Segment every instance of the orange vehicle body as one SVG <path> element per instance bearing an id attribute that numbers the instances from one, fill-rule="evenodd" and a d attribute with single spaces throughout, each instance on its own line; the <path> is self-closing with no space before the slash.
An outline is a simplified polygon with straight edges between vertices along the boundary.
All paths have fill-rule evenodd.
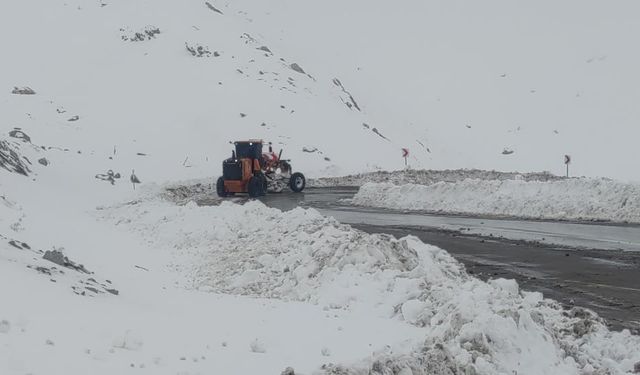
<path id="1" fill-rule="evenodd" d="M 239 193 L 247 193 L 253 198 L 266 195 L 267 191 L 280 192 L 287 186 L 294 192 L 300 192 L 304 189 L 306 182 L 303 174 L 299 172 L 293 173 L 289 160 L 282 160 L 282 149 L 277 155 L 273 150 L 270 142 L 268 145 L 268 152 L 263 152 L 264 141 L 256 139 L 232 142 L 235 146 L 230 158 L 223 160 L 222 165 L 222 174 L 215 183 L 217 195 L 222 198 Z"/>
<path id="2" fill-rule="evenodd" d="M 260 165 L 257 159 L 242 158 L 244 159 L 239 159 L 242 164 L 242 180 L 225 180 L 224 183 L 225 191 L 232 193 L 248 193 L 248 185 L 249 181 L 254 174 L 254 172 L 260 171 L 261 169 Z"/>

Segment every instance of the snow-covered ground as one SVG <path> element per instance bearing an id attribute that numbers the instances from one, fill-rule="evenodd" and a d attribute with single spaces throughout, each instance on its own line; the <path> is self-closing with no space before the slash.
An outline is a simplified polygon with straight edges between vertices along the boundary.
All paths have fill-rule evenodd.
<path id="1" fill-rule="evenodd" d="M 398 369 L 411 368 L 414 373 L 446 374 L 447 368 L 468 373 L 488 374 L 507 373 L 530 374 L 549 373 L 576 374 L 603 371 L 618 373 L 629 372 L 640 358 L 640 337 L 609 332 L 594 314 L 580 308 L 565 311 L 555 302 L 543 299 L 541 293 L 520 292 L 516 281 L 499 279 L 487 283 L 468 275 L 461 264 L 443 250 L 423 243 L 412 237 L 397 239 L 390 236 L 366 234 L 322 216 L 314 210 L 295 209 L 284 213 L 256 201 L 241 205 L 225 203 L 217 207 L 199 207 L 192 203 L 181 207 L 153 198 L 139 200 L 101 210 L 102 217 L 137 234 L 153 247 L 171 247 L 180 255 L 176 268 L 187 276 L 187 287 L 203 291 L 309 302 L 330 313 L 347 311 L 398 321 L 424 328 L 424 340 L 409 354 L 398 353 L 397 344 L 370 358 L 365 367 L 376 361 Z"/>
<path id="2" fill-rule="evenodd" d="M 367 183 L 390 183 L 395 185 L 412 184 L 429 185 L 438 182 L 456 182 L 468 179 L 499 180 L 549 181 L 561 180 L 564 178 L 552 174 L 548 172 L 531 172 L 525 173 L 492 171 L 472 169 L 444 170 L 424 170 L 407 169 L 389 172 L 387 171 L 382 171 L 362 173 L 352 175 L 333 177 L 323 177 L 309 180 L 308 186 L 319 187 L 346 186 L 361 186 Z"/>
<path id="3" fill-rule="evenodd" d="M 489 180 L 469 179 L 457 182 L 440 182 L 429 185 L 408 184 L 396 185 L 385 183 L 368 183 L 362 186 L 351 202 L 356 205 L 406 210 L 416 210 L 460 214 L 493 215 L 540 219 L 579 220 L 593 220 L 619 222 L 640 223 L 640 184 L 625 183 L 604 179 L 594 179 L 583 178 L 555 181 Z"/>
<path id="4" fill-rule="evenodd" d="M 404 24 L 439 26 L 423 18 L 448 19 L 418 3 L 386 9 L 386 2 L 310 3 L 247 1 L 28 0 L 0 2 L 0 39 L 4 55 L 0 78 L 0 374 L 18 374 L 278 374 L 291 365 L 297 374 L 357 373 L 362 366 L 404 375 L 453 371 L 480 374 L 631 373 L 640 361 L 639 338 L 626 332 L 609 332 L 596 316 L 579 309 L 565 311 L 535 293 L 522 293 L 512 281 L 496 280 L 486 283 L 469 276 L 445 251 L 413 240 L 366 235 L 309 211 L 282 213 L 254 202 L 241 206 L 228 202 L 216 207 L 180 206 L 162 198 L 164 182 L 213 177 L 220 173 L 220 161 L 230 154 L 229 140 L 262 137 L 283 148 L 295 167 L 313 177 L 398 168 L 400 148 L 410 143 L 413 167 L 479 167 L 509 170 L 554 170 L 558 158 L 575 150 L 577 173 L 604 174 L 612 160 L 620 161 L 616 176 L 631 160 L 637 93 L 630 83 L 637 65 L 622 35 L 635 35 L 634 3 L 608 7 L 598 15 L 603 35 L 592 44 L 573 43 L 593 27 L 588 20 L 576 24 L 568 38 L 557 38 L 560 22 L 540 34 L 525 30 L 533 47 L 553 42 L 548 52 L 559 53 L 550 77 L 531 67 L 547 55 L 535 50 L 499 66 L 500 54 L 477 70 L 439 68 L 453 60 L 469 61 L 441 49 L 463 36 L 447 33 L 437 44 L 437 64 L 417 70 L 378 66 L 391 58 L 374 58 L 368 66 L 354 57 L 385 54 L 376 47 L 352 48 L 366 36 L 348 32 L 340 21 L 327 30 L 324 12 L 367 16 L 360 23 L 375 32 L 388 28 L 390 37 L 377 39 L 385 49 L 408 36 L 406 48 L 425 33 L 379 26 L 405 13 Z M 395 78 L 405 90 L 379 90 L 366 85 Z M 454 29 L 466 10 L 441 6 Z M 605 131 L 620 134 L 615 146 L 603 142 Z M 587 138 L 567 150 L 566 143 L 582 135 Z M 129 179 L 133 173 L 143 182 L 135 190 Z M 547 4 L 542 3 L 539 18 L 548 21 Z M 322 20 L 322 26 L 309 21 L 309 10 Z M 559 80 L 556 71 L 573 74 L 565 81 Z M 488 6 L 481 14 L 493 14 L 498 3 Z M 510 7 L 506 11 L 522 18 L 522 11 Z M 319 36 L 335 46 L 313 42 Z M 612 23 L 613 14 L 629 21 Z M 514 154 L 501 154 L 504 147 L 514 148 Z M 481 91 L 490 84 L 492 96 Z M 573 98 L 578 85 L 581 99 Z"/>
<path id="5" fill-rule="evenodd" d="M 321 305 L 196 291 L 191 271 L 208 255 L 208 251 L 227 244 L 236 233 L 229 231 L 219 240 L 195 244 L 185 236 L 190 226 L 215 233 L 211 219 L 222 222 L 229 218 L 232 227 L 239 220 L 237 207 L 214 208 L 208 215 L 196 214 L 189 208 L 134 195 L 131 186 L 118 180 L 112 185 L 106 181 L 80 177 L 94 167 L 90 163 L 71 163 L 75 168 L 66 169 L 34 164 L 28 177 L 2 170 L 0 212 L 0 374 L 112 374 L 116 373 L 181 374 L 222 373 L 228 374 L 279 373 L 291 365 L 298 373 L 309 374 L 325 362 L 350 363 L 391 346 L 395 353 L 408 353 L 425 337 L 423 328 L 364 312 L 345 310 L 324 310 Z M 165 216 L 151 216 L 162 221 L 172 219 L 172 226 L 164 236 L 138 236 L 137 226 L 151 222 L 126 211 L 130 206 Z M 15 150 L 32 150 L 29 144 L 16 144 Z M 154 196 L 165 190 L 149 184 Z M 120 211 L 97 206 L 124 206 Z M 252 223 L 261 224 L 263 219 L 257 215 Z M 178 221 L 181 212 L 189 216 Z M 259 244 L 259 237 L 252 237 L 253 243 Z"/>
<path id="6" fill-rule="evenodd" d="M 55 220 L 55 210 L 35 218 L 29 215 L 30 207 L 3 206 L 21 229 L 14 236 L 33 239 L 28 248 L 2 243 L 1 283 L 3 331 L 0 335 L 4 374 L 36 373 L 65 374 L 91 369 L 93 373 L 201 373 L 210 371 L 233 374 L 278 372 L 289 366 L 304 374 L 386 367 L 415 374 L 445 374 L 451 369 L 482 374 L 511 373 L 527 374 L 550 373 L 567 374 L 631 372 L 640 358 L 640 338 L 626 332 L 610 332 L 595 314 L 579 308 L 567 311 L 538 293 L 521 292 L 514 281 L 498 279 L 486 283 L 468 275 L 447 252 L 410 237 L 402 239 L 362 233 L 311 210 L 298 209 L 284 213 L 255 201 L 242 205 L 227 202 L 214 207 L 179 206 L 162 198 L 163 188 L 151 185 L 135 196 L 85 212 L 70 211 L 63 222 Z M 86 274 L 42 260 L 40 250 L 52 243 L 92 273 Z M 69 225 L 78 236 L 53 239 Z M 56 205 L 47 195 L 34 201 L 49 209 Z M 119 291 L 115 294 L 96 288 L 96 283 Z M 27 236 L 33 230 L 44 235 L 37 237 Z"/>
<path id="7" fill-rule="evenodd" d="M 516 372 L 520 374 L 557 373 L 568 374 L 633 372 L 640 359 L 640 338 L 626 332 L 610 332 L 597 316 L 579 308 L 567 311 L 538 293 L 521 292 L 515 282 L 506 280 L 481 281 L 469 275 L 446 251 L 422 243 L 416 239 L 364 234 L 310 210 L 298 209 L 284 213 L 253 201 L 241 206 L 227 201 L 218 206 L 177 205 L 166 198 L 168 187 L 149 183 L 134 192 L 129 184 L 80 177 L 94 166 L 73 156 L 64 169 L 34 163 L 29 177 L 3 171 L 0 243 L 0 364 L 3 374 L 45 373 L 49 374 L 98 373 L 196 374 L 210 372 L 235 374 L 280 372 L 291 366 L 297 374 L 360 373 L 373 369 L 411 374 L 445 374 L 452 370 L 488 374 Z M 43 153 L 28 143 L 12 143 L 20 160 L 35 159 Z M 58 251 L 67 256 L 60 264 L 44 259 L 46 251 Z"/>

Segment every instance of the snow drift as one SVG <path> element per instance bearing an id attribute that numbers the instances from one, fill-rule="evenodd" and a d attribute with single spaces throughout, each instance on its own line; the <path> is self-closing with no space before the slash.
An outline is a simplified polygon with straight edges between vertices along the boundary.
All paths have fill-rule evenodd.
<path id="1" fill-rule="evenodd" d="M 352 202 L 356 205 L 407 210 L 415 210 L 461 214 L 493 215 L 540 219 L 579 220 L 590 220 L 640 223 L 640 185 L 609 180 L 580 178 L 557 181 L 489 180 L 470 179 L 453 183 L 440 182 L 429 185 L 406 184 L 398 186 L 387 183 L 368 183 L 361 187 Z"/>
<path id="2" fill-rule="evenodd" d="M 200 290 L 311 302 L 322 305 L 326 310 L 368 310 L 380 316 L 393 317 L 427 329 L 424 346 L 405 356 L 383 353 L 364 364 L 348 367 L 326 366 L 327 373 L 359 373 L 357 368 L 408 368 L 415 374 L 481 374 L 512 373 L 525 374 L 558 373 L 566 374 L 631 372 L 640 358 L 640 338 L 625 331 L 612 333 L 594 313 L 580 308 L 565 311 L 556 302 L 543 299 L 542 294 L 521 291 L 515 281 L 500 279 L 484 282 L 467 274 L 463 266 L 443 250 L 423 243 L 412 237 L 398 239 L 385 235 L 369 235 L 322 216 L 314 210 L 297 209 L 287 212 L 271 209 L 256 201 L 241 205 L 225 202 L 217 207 L 199 207 L 192 203 L 179 207 L 150 197 L 116 207 L 101 209 L 102 217 L 137 233 L 151 245 L 175 248 L 179 255 L 175 268 L 187 275 L 186 286 Z"/>
<path id="3" fill-rule="evenodd" d="M 409 184 L 418 184 L 427 185 L 439 182 L 458 182 L 467 179 L 498 180 L 552 181 L 561 180 L 565 177 L 560 177 L 547 172 L 531 172 L 527 173 L 492 171 L 485 170 L 471 169 L 439 170 L 426 170 L 406 169 L 408 170 L 384 171 L 371 172 L 337 177 L 325 177 L 309 180 L 309 186 L 317 187 L 336 186 L 361 186 L 367 183 L 391 183 L 396 185 Z"/>

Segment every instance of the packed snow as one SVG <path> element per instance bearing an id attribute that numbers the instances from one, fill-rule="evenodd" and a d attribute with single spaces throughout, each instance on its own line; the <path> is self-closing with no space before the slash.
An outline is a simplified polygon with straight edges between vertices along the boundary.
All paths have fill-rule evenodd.
<path id="1" fill-rule="evenodd" d="M 200 207 L 192 203 L 182 206 L 148 196 L 127 203 L 99 209 L 101 218 L 134 233 L 152 247 L 172 248 L 179 256 L 173 268 L 186 275 L 183 286 L 202 291 L 313 303 L 328 312 L 342 311 L 367 312 L 376 317 L 402 321 L 425 329 L 424 343 L 414 347 L 410 354 L 380 352 L 362 364 L 330 366 L 325 370 L 369 368 L 385 363 L 389 368 L 403 366 L 418 374 L 444 374 L 453 369 L 459 373 L 493 374 L 500 373 L 536 374 L 545 373 L 571 374 L 631 372 L 640 358 L 640 338 L 627 332 L 610 332 L 594 313 L 577 307 L 566 311 L 553 301 L 543 299 L 542 294 L 521 291 L 515 281 L 500 279 L 484 282 L 467 274 L 463 266 L 443 250 L 423 243 L 412 237 L 397 239 L 387 235 L 369 235 L 321 215 L 313 209 L 282 212 L 254 201 L 242 205 L 226 202 L 214 207 Z M 253 350 L 262 350 L 258 342 Z"/>
<path id="2" fill-rule="evenodd" d="M 532 172 L 526 173 L 491 171 L 472 169 L 444 170 L 424 170 L 407 169 L 389 172 L 382 171 L 363 173 L 352 175 L 333 177 L 323 177 L 309 180 L 309 186 L 316 187 L 349 186 L 361 186 L 367 183 L 390 183 L 395 185 L 410 184 L 414 184 L 429 185 L 438 182 L 456 182 L 468 179 L 499 180 L 551 181 L 560 180 L 564 178 L 552 174 L 548 172 Z"/>
<path id="3" fill-rule="evenodd" d="M 368 183 L 362 186 L 351 202 L 356 205 L 405 210 L 418 210 L 445 213 L 507 216 L 538 219 L 591 220 L 619 222 L 640 223 L 640 184 L 619 182 L 606 179 L 595 179 L 581 178 L 556 181 L 489 180 L 468 179 L 458 182 L 440 182 L 429 185 L 419 185 L 415 184 L 395 185 L 387 183 Z"/>
<path id="4" fill-rule="evenodd" d="M 79 163 L 76 168 L 52 170 L 52 166 L 34 165 L 31 178 L 3 171 L 0 189 L 0 373 L 4 375 L 45 374 L 85 374 L 88 368 L 92 374 L 177 374 L 219 373 L 230 374 L 279 373 L 292 366 L 298 374 L 310 374 L 326 362 L 350 363 L 389 346 L 397 353 L 408 354 L 424 338 L 423 328 L 358 311 L 326 311 L 316 305 L 190 290 L 192 259 L 180 249 L 189 247 L 186 243 L 173 247 L 173 241 L 152 241 L 130 232 L 129 222 L 135 223 L 136 217 L 123 218 L 117 225 L 104 219 L 107 209 L 96 209 L 96 203 L 133 202 L 139 200 L 129 185 L 117 181 L 113 184 L 92 177 L 74 179 L 78 170 L 86 172 L 94 166 Z M 167 218 L 188 208 L 152 201 L 143 206 L 152 211 L 167 209 Z M 220 219 L 234 212 L 230 209 L 215 209 Z M 173 231 L 185 224 L 176 220 Z"/>

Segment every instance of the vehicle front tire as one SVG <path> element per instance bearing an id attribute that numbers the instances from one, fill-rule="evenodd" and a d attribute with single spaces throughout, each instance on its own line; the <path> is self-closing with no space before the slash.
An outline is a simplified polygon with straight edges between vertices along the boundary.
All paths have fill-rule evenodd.
<path id="1" fill-rule="evenodd" d="M 248 193 L 251 198 L 256 198 L 265 194 L 264 184 L 263 177 L 259 176 L 252 176 L 248 183 Z"/>
<path id="2" fill-rule="evenodd" d="M 294 192 L 302 192 L 304 189 L 306 185 L 306 180 L 303 174 L 298 172 L 292 174 L 290 179 L 289 184 L 290 189 Z"/>
<path id="3" fill-rule="evenodd" d="M 216 191 L 218 196 L 222 198 L 226 197 L 229 195 L 226 191 L 224 185 L 224 179 L 223 177 L 219 177 L 216 183 Z"/>
<path id="4" fill-rule="evenodd" d="M 266 195 L 266 194 L 268 190 L 268 182 L 267 177 L 263 174 L 260 175 L 260 176 L 262 184 L 262 189 L 261 194 L 262 196 Z"/>

